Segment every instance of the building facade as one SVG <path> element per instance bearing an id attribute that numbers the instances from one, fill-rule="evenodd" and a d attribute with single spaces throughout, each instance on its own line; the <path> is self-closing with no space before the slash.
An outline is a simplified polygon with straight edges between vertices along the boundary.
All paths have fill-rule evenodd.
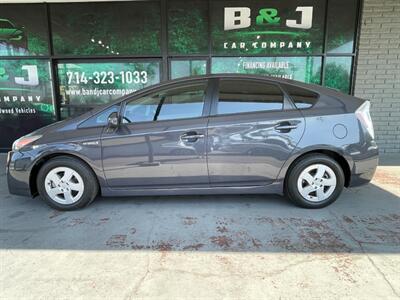
<path id="1" fill-rule="evenodd" d="M 39 127 L 80 114 L 98 105 L 109 102 L 139 89 L 170 79 L 212 73 L 247 73 L 286 78 L 331 87 L 372 101 L 376 133 L 381 150 L 385 152 L 400 152 L 399 115 L 400 88 L 399 39 L 400 2 L 395 0 L 250 0 L 197 0 L 193 1 L 161 0 L 162 1 L 61 2 L 39 3 L 0 3 L 0 137 L 0 149 L 8 150 L 13 140 Z"/>
<path id="2" fill-rule="evenodd" d="M 396 0 L 364 0 L 359 45 L 355 83 L 355 95 L 362 98 L 371 100 L 372 106 L 372 114 L 376 135 L 381 152 L 394 153 L 400 153 L 400 1 Z"/>

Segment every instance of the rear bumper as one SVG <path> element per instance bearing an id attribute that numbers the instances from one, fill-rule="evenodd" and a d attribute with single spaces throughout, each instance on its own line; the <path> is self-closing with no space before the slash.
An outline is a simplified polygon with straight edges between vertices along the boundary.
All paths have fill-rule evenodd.
<path id="1" fill-rule="evenodd" d="M 7 158 L 6 170 L 8 186 L 9 192 L 12 194 L 26 196 L 32 196 L 30 185 L 30 175 L 33 158 L 26 152 L 12 151 L 8 153 Z"/>
<path id="2" fill-rule="evenodd" d="M 350 179 L 349 186 L 350 187 L 355 187 L 367 184 L 371 181 L 375 173 L 376 169 L 376 167 L 365 171 L 365 172 L 358 174 L 352 174 Z"/>
<path id="3" fill-rule="evenodd" d="M 375 149 L 368 152 L 368 154 L 364 154 L 364 157 L 361 159 L 354 160 L 354 164 L 349 183 L 349 187 L 355 187 L 367 184 L 371 181 L 375 173 L 379 161 L 378 150 L 377 146 Z"/>

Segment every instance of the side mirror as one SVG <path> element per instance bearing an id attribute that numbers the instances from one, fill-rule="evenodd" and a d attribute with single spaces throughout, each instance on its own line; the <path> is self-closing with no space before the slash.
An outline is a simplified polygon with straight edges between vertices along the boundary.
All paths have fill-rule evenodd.
<path id="1" fill-rule="evenodd" d="M 117 128 L 119 125 L 119 119 L 118 114 L 117 112 L 113 112 L 109 115 L 108 120 L 108 126 L 111 128 Z"/>

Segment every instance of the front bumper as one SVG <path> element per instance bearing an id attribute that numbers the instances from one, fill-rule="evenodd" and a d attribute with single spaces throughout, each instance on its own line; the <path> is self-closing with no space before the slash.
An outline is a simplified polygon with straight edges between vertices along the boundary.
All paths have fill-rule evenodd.
<path id="1" fill-rule="evenodd" d="M 33 196 L 31 191 L 30 184 L 30 175 L 33 163 L 33 158 L 28 152 L 10 151 L 7 156 L 6 172 L 9 192 L 12 194 L 26 196 Z"/>

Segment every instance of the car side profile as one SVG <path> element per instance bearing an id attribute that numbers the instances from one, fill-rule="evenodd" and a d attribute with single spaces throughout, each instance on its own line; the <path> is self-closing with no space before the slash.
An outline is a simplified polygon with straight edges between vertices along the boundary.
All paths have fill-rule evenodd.
<path id="1" fill-rule="evenodd" d="M 144 89 L 73 119 L 56 123 L 40 129 L 15 141 L 7 160 L 7 175 L 9 190 L 14 194 L 33 196 L 39 195 L 52 207 L 62 210 L 70 210 L 84 207 L 93 201 L 97 195 L 112 196 L 199 194 L 255 194 L 272 193 L 285 195 L 298 206 L 309 208 L 319 208 L 329 205 L 338 198 L 344 187 L 350 187 L 368 183 L 372 178 L 378 163 L 378 152 L 369 111 L 369 102 L 324 87 L 281 79 L 249 75 L 233 75 L 225 74 L 195 77 L 171 81 Z"/>

